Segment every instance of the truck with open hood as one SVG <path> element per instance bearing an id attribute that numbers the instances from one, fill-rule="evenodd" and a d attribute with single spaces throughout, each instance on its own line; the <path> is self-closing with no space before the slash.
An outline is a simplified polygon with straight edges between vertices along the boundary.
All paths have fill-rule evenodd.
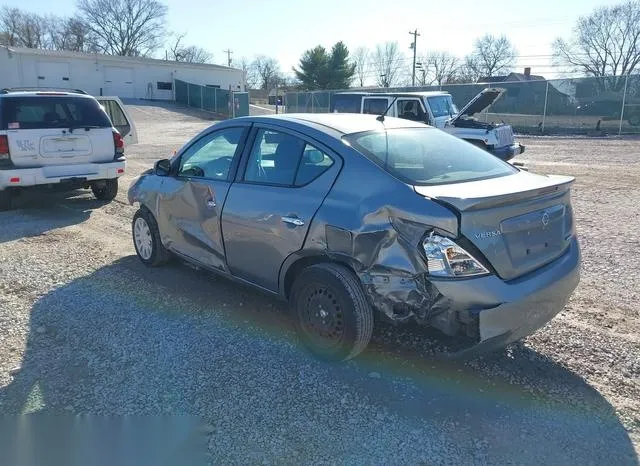
<path id="1" fill-rule="evenodd" d="M 436 127 L 479 147 L 506 161 L 524 152 L 525 146 L 515 141 L 512 127 L 508 124 L 481 121 L 473 116 L 492 106 L 506 91 L 499 88 L 487 88 L 480 92 L 459 111 L 451 95 L 445 91 L 415 92 L 394 92 L 386 93 L 353 91 L 337 93 L 333 96 L 330 109 L 331 113 L 361 113 L 385 115 L 417 121 Z"/>

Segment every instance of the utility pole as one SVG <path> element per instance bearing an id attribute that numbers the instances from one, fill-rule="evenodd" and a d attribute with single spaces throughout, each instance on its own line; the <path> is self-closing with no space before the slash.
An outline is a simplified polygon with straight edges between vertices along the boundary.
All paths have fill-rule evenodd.
<path id="1" fill-rule="evenodd" d="M 416 28 L 414 32 L 409 32 L 409 34 L 414 36 L 413 41 L 410 47 L 411 48 L 413 49 L 413 58 L 412 79 L 412 86 L 415 87 L 416 64 L 416 52 L 417 46 L 416 48 L 417 37 L 421 35 L 418 32 Z"/>
<path id="2" fill-rule="evenodd" d="M 222 52 L 226 53 L 228 56 L 228 65 L 230 68 L 232 63 L 231 54 L 233 53 L 232 50 L 228 49 Z"/>

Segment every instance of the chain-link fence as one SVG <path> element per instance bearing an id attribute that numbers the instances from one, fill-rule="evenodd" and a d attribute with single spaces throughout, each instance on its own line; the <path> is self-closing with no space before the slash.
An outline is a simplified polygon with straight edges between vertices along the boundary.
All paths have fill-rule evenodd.
<path id="1" fill-rule="evenodd" d="M 221 118 L 230 118 L 249 115 L 249 96 L 247 92 L 235 92 L 208 86 L 203 86 L 186 82 L 179 80 L 175 80 L 175 101 L 180 104 L 189 107 L 197 108 L 215 114 Z"/>
<path id="2" fill-rule="evenodd" d="M 640 74 L 598 78 L 575 78 L 551 80 L 534 79 L 519 81 L 484 84 L 465 84 L 398 88 L 352 89 L 348 91 L 385 92 L 445 91 L 451 94 L 456 105 L 461 108 L 484 88 L 497 87 L 507 90 L 500 99 L 482 113 L 474 116 L 482 121 L 509 123 L 520 134 L 640 134 Z M 286 92 L 284 106 L 286 113 L 308 112 L 321 113 L 332 111 L 333 97 L 338 91 Z"/>

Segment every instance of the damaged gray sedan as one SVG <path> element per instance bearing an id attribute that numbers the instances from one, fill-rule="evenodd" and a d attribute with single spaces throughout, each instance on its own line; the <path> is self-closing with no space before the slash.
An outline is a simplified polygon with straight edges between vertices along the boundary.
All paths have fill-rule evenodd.
<path id="1" fill-rule="evenodd" d="M 142 263 L 155 267 L 176 256 L 196 265 L 258 288 L 288 301 L 300 340 L 318 357 L 338 361 L 352 358 L 365 349 L 373 332 L 374 316 L 396 323 L 416 323 L 435 327 L 447 335 L 473 341 L 472 351 L 502 347 L 535 331 L 561 311 L 579 281 L 580 255 L 570 197 L 572 177 L 540 175 L 521 170 L 464 141 L 432 127 L 402 119 L 360 114 L 289 114 L 285 115 L 237 118 L 215 124 L 198 134 L 170 159 L 160 160 L 130 186 L 128 202 L 141 204 L 132 221 L 133 243 Z"/>

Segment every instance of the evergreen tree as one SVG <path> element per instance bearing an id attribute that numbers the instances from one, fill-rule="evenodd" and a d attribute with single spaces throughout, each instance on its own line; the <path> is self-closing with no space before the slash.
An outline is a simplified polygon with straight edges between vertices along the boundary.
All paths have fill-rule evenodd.
<path id="1" fill-rule="evenodd" d="M 355 73 L 355 64 L 350 63 L 348 49 L 341 40 L 332 47 L 331 54 L 324 47 L 319 45 L 304 52 L 299 64 L 299 69 L 292 68 L 301 84 L 301 88 L 309 90 L 326 89 L 340 89 L 349 87 L 351 80 Z"/>

